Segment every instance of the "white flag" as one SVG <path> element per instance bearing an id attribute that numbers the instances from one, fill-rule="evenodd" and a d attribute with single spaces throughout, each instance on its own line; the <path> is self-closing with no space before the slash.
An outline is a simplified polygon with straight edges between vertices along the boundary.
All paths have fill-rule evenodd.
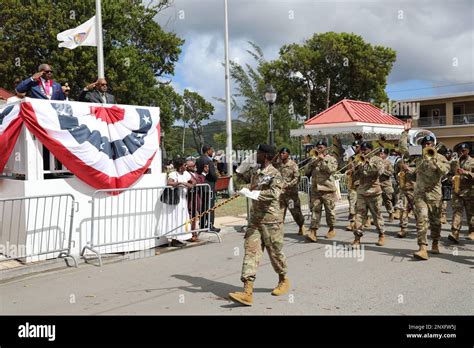
<path id="1" fill-rule="evenodd" d="M 94 15 L 92 18 L 75 28 L 67 30 L 57 34 L 57 41 L 64 41 L 59 44 L 59 47 L 64 47 L 69 49 L 73 49 L 79 46 L 97 46 L 96 41 L 96 27 L 95 22 L 96 18 Z"/>

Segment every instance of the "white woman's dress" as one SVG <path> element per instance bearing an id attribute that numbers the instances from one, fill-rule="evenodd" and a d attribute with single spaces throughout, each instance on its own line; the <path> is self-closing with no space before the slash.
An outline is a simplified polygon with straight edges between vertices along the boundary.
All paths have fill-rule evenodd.
<path id="1" fill-rule="evenodd" d="M 187 187 L 179 186 L 175 189 L 179 190 L 179 195 L 180 199 L 178 205 L 171 205 L 159 202 L 161 205 L 158 212 L 159 219 L 158 223 L 157 234 L 159 237 L 158 245 L 166 244 L 169 239 L 177 239 L 181 241 L 189 239 L 192 237 L 191 229 L 191 225 L 189 222 L 189 217 L 187 193 Z M 180 183 L 185 183 L 192 179 L 191 174 L 185 170 L 183 174 L 181 174 L 175 171 L 169 174 L 169 178 Z M 170 231 L 173 231 L 167 234 L 165 234 Z"/>

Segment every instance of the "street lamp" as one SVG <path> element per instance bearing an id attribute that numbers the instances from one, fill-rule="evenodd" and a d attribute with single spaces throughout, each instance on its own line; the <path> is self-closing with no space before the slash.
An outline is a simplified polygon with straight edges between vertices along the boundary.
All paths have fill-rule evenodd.
<path id="1" fill-rule="evenodd" d="M 275 90 L 271 84 L 267 85 L 265 93 L 265 99 L 269 106 L 269 144 L 274 147 L 274 135 L 273 120 L 273 116 L 272 107 L 276 100 L 277 94 Z"/>

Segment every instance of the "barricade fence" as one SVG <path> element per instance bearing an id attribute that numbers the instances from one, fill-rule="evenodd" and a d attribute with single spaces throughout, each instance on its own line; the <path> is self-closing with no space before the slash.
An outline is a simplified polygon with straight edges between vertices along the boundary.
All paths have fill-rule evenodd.
<path id="1" fill-rule="evenodd" d="M 70 194 L 60 194 L 56 195 L 49 195 L 9 198 L 0 199 L 0 252 L 3 256 L 3 260 L 10 260 L 14 259 L 24 262 L 30 262 L 60 257 L 65 257 L 68 265 L 67 258 L 71 258 L 77 268 L 77 262 L 71 254 L 72 232 L 75 209 L 77 206 L 74 196 Z"/>
<path id="2" fill-rule="evenodd" d="M 211 201 L 213 193 L 209 184 L 197 184 L 193 188 L 165 186 L 145 188 L 133 188 L 98 190 L 93 193 L 91 201 L 91 213 L 90 238 L 80 254 L 84 257 L 87 250 L 96 254 L 99 260 L 99 264 L 102 265 L 101 253 L 118 253 L 149 249 L 162 244 L 166 244 L 170 239 L 187 240 L 191 238 L 193 232 L 199 235 L 202 232 L 215 234 L 221 242 L 220 235 L 210 230 L 210 223 L 211 212 L 201 214 L 211 207 Z"/>

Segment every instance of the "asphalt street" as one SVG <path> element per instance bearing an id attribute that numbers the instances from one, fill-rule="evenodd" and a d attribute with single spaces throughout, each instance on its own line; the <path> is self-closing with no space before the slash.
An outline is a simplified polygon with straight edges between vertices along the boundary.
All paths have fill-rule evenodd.
<path id="1" fill-rule="evenodd" d="M 0 285 L 0 314 L 26 315 L 31 314 L 76 314 L 115 315 L 120 314 L 171 315 L 182 314 L 239 315 L 243 314 L 296 315 L 377 315 L 381 314 L 396 315 L 450 315 L 474 313 L 473 275 L 474 263 L 474 242 L 463 239 L 461 244 L 453 246 L 447 239 L 449 225 L 444 225 L 441 247 L 442 254 L 432 256 L 429 261 L 415 261 L 411 256 L 417 248 L 413 223 L 407 239 L 396 239 L 397 223 L 387 223 L 387 237 L 385 247 L 376 246 L 377 234 L 372 226 L 362 239 L 361 254 L 343 252 L 343 248 L 352 240 L 352 232 L 345 231 L 347 212 L 340 212 L 338 216 L 336 237 L 330 241 L 323 237 L 328 228 L 322 227 L 318 243 L 308 243 L 298 235 L 295 223 L 285 223 L 285 251 L 288 261 L 291 290 L 287 295 L 275 297 L 270 294 L 278 279 L 272 268 L 267 255 L 263 257 L 255 283 L 254 306 L 243 308 L 227 299 L 227 293 L 241 289 L 240 274 L 243 252 L 243 234 L 236 231 L 224 234 L 222 243 L 213 242 L 201 246 L 183 249 L 151 257 L 108 264 L 102 267 L 86 264 L 64 270 L 45 273 Z"/>

